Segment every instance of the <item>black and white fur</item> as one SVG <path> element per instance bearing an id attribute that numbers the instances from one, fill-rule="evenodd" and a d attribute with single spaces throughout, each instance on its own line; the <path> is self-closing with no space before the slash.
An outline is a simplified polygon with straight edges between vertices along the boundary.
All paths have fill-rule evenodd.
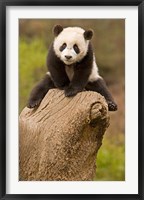
<path id="1" fill-rule="evenodd" d="M 49 49 L 49 52 L 47 57 L 47 61 L 48 71 L 43 80 L 38 83 L 32 91 L 27 105 L 29 108 L 33 108 L 39 105 L 42 100 L 48 91 L 50 89 L 55 88 L 64 89 L 66 98 L 67 97 L 73 96 L 82 91 L 87 90 L 99 92 L 100 94 L 104 96 L 108 104 L 109 111 L 113 111 L 117 110 L 117 106 L 112 97 L 102 77 L 98 74 L 98 69 L 93 51 L 92 45 L 90 41 L 93 35 L 93 30 L 85 30 L 79 27 L 72 27 L 64 28 L 60 25 L 56 25 L 53 30 L 55 38 Z"/>

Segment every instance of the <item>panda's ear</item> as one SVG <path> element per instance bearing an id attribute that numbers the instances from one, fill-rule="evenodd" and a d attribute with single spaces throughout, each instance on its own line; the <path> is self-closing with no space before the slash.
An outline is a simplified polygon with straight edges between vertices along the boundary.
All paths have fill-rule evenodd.
<path id="1" fill-rule="evenodd" d="M 53 32 L 55 36 L 58 36 L 61 31 L 62 33 L 63 27 L 60 25 L 55 25 L 53 29 Z"/>
<path id="2" fill-rule="evenodd" d="M 91 30 L 86 30 L 84 33 L 84 38 L 87 40 L 91 40 L 91 39 L 93 35 L 93 30 L 89 29 Z"/>

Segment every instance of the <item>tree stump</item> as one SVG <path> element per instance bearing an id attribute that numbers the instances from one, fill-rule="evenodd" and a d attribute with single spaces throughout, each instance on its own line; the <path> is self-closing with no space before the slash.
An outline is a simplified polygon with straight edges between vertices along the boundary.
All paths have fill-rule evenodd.
<path id="1" fill-rule="evenodd" d="M 96 169 L 96 155 L 102 143 L 103 135 L 109 124 L 109 119 L 108 108 L 104 98 L 99 94 L 95 92 L 86 91 L 79 93 L 73 97 L 65 97 L 63 90 L 51 89 L 47 94 L 38 108 L 32 109 L 26 108 L 21 112 L 19 120 L 19 131 L 20 135 L 19 140 L 20 147 L 19 148 L 19 180 L 24 181 L 83 181 L 94 180 Z"/>

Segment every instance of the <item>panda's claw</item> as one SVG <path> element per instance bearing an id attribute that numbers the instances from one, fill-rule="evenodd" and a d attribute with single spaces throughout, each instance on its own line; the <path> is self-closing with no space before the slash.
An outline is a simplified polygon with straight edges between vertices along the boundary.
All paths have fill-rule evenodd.
<path id="1" fill-rule="evenodd" d="M 29 101 L 27 105 L 27 107 L 31 109 L 39 106 L 41 101 L 40 99 L 38 100 L 29 100 Z"/>
<path id="2" fill-rule="evenodd" d="M 76 95 L 79 91 L 74 88 L 70 87 L 67 87 L 65 90 L 65 96 L 67 97 L 71 97 Z"/>
<path id="3" fill-rule="evenodd" d="M 112 101 L 109 101 L 108 103 L 108 107 L 109 111 L 116 111 L 118 109 L 117 104 Z"/>
<path id="4" fill-rule="evenodd" d="M 65 90 L 65 96 L 67 97 L 71 97 L 76 95 L 78 93 L 75 91 L 70 90 L 72 91 L 68 91 L 66 92 Z"/>

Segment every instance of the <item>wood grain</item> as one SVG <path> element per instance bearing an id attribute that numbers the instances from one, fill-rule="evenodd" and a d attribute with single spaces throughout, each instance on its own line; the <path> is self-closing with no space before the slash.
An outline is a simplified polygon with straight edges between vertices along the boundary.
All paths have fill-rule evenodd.
<path id="1" fill-rule="evenodd" d="M 34 109 L 24 108 L 19 118 L 19 180 L 26 181 L 30 180 L 45 181 L 55 180 L 56 181 L 74 181 L 93 180 L 96 172 L 96 155 L 102 143 L 103 136 L 109 124 L 109 117 L 107 105 L 104 98 L 99 94 L 95 92 L 90 92 L 86 91 L 79 93 L 75 96 L 70 98 L 65 97 L 63 90 L 53 89 L 48 92 L 38 108 Z"/>

